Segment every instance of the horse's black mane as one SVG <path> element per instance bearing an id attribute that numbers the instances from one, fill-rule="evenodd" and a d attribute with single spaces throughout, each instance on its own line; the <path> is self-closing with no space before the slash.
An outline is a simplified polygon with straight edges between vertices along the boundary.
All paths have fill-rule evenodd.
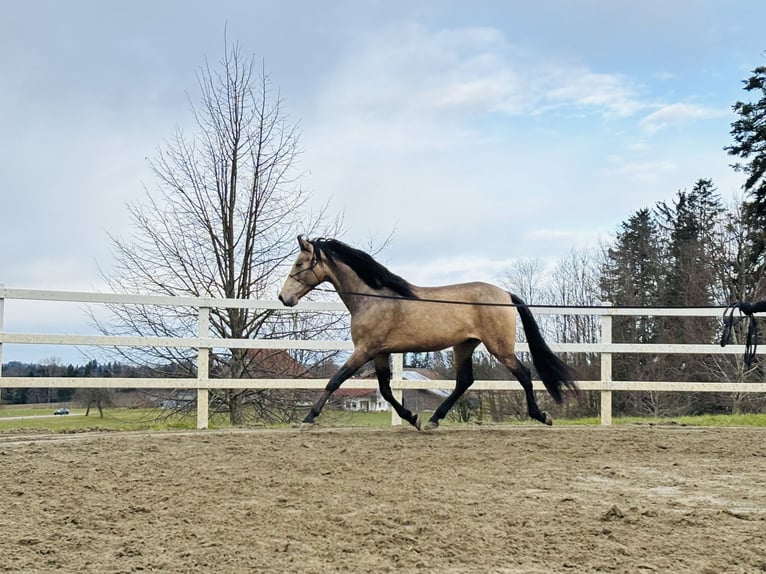
<path id="1" fill-rule="evenodd" d="M 401 277 L 393 273 L 376 261 L 368 254 L 335 239 L 318 238 L 311 241 L 315 251 L 315 256 L 323 255 L 331 262 L 336 259 L 346 264 L 370 287 L 377 290 L 387 288 L 405 298 L 416 298 L 409 283 Z"/>

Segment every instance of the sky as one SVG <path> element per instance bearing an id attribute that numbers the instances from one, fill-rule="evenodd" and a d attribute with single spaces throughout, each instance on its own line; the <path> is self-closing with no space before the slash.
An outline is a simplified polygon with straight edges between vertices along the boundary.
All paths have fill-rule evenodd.
<path id="1" fill-rule="evenodd" d="M 740 193 L 742 180 L 723 148 L 731 143 L 732 103 L 747 96 L 741 85 L 755 67 L 766 64 L 762 24 L 766 19 L 766 4 L 760 0 L 645 0 L 641 2 L 589 0 L 406 0 L 160 1 L 0 0 L 0 284 L 15 288 L 105 291 L 101 270 L 108 273 L 113 257 L 107 234 L 129 235 L 128 202 L 140 199 L 155 183 L 147 162 L 177 129 L 193 129 L 189 102 L 198 99 L 196 74 L 206 59 L 214 64 L 223 54 L 227 38 L 263 62 L 289 118 L 301 124 L 301 184 L 317 206 L 328 202 L 331 213 L 344 213 L 346 242 L 362 246 L 394 236 L 379 258 L 395 272 L 416 284 L 433 285 L 477 279 L 498 282 L 519 258 L 536 258 L 550 266 L 572 251 L 605 243 L 634 211 L 668 200 L 700 178 L 712 178 L 724 199 Z M 80 332 L 84 321 L 80 308 L 54 312 L 42 306 L 7 302 L 4 328 L 21 332 Z M 23 356 L 6 348 L 2 361 Z"/>

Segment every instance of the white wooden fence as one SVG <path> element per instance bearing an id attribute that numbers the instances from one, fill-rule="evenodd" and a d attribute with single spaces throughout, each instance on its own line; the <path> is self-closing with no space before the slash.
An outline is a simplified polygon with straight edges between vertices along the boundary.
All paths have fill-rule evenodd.
<path id="1" fill-rule="evenodd" d="M 55 345 L 111 347 L 176 347 L 197 349 L 198 378 L 146 378 L 4 377 L 0 370 L 0 393 L 5 388 L 148 388 L 197 389 L 197 427 L 203 429 L 208 427 L 208 390 L 222 388 L 323 389 L 327 379 L 209 379 L 209 351 L 214 348 L 342 350 L 350 350 L 354 347 L 349 340 L 225 339 L 209 337 L 209 318 L 211 308 L 286 309 L 277 301 L 150 296 L 20 289 L 6 288 L 0 284 L 0 369 L 4 344 Z M 90 305 L 146 305 L 191 307 L 198 309 L 198 334 L 193 338 L 118 336 L 28 333 L 7 332 L 3 324 L 4 309 L 15 301 L 38 301 L 83 303 Z M 585 315 L 601 316 L 601 342 L 595 343 L 549 344 L 554 351 L 599 353 L 601 357 L 600 380 L 577 382 L 582 390 L 600 391 L 601 404 L 600 413 L 602 426 L 612 424 L 612 391 L 757 392 L 766 392 L 766 383 L 740 383 L 724 381 L 694 382 L 612 381 L 612 355 L 616 353 L 681 354 L 743 354 L 743 345 L 730 345 L 724 348 L 714 344 L 612 344 L 612 317 L 621 315 L 644 316 L 688 316 L 721 317 L 722 309 L 635 309 L 613 308 L 606 305 L 601 308 L 576 308 L 534 307 L 534 314 Z M 402 355 L 395 355 L 393 361 L 392 388 L 400 401 L 403 389 L 452 389 L 455 383 L 450 380 L 404 381 L 402 377 Z M 290 312 L 313 311 L 347 312 L 341 303 L 317 302 L 302 302 Z M 516 381 L 477 380 L 471 388 L 477 390 L 521 390 Z M 344 388 L 374 389 L 378 386 L 375 380 L 350 379 L 344 383 Z M 399 418 L 392 410 L 392 424 L 402 424 Z M 534 381 L 535 390 L 545 390 L 540 381 Z M 517 345 L 518 351 L 528 351 L 526 344 Z"/>

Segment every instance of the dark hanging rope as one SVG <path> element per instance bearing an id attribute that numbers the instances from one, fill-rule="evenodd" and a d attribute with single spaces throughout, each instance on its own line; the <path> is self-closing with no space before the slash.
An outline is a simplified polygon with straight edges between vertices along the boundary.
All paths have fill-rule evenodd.
<path id="1" fill-rule="evenodd" d="M 745 344 L 744 363 L 749 369 L 756 360 L 758 333 L 757 320 L 753 313 L 761 310 L 766 311 L 766 301 L 754 305 L 747 302 L 735 302 L 725 307 L 721 306 L 655 306 L 656 309 L 694 309 L 723 308 L 723 327 L 720 345 L 724 347 L 731 342 L 733 328 L 737 325 L 747 316 L 749 320 Z M 488 306 L 495 307 L 516 307 L 520 305 L 511 302 L 507 303 L 460 301 L 435 299 L 426 298 L 410 299 L 396 295 L 340 291 L 321 288 L 316 288 L 317 291 L 332 292 L 342 295 L 348 295 L 384 299 L 408 300 L 420 302 L 456 305 Z M 642 308 L 635 306 L 616 306 L 606 307 L 599 305 L 537 305 L 527 304 L 526 307 L 533 308 L 537 307 L 570 309 L 637 309 Z M 739 311 L 739 317 L 734 317 L 735 311 Z"/>
<path id="2" fill-rule="evenodd" d="M 732 334 L 734 327 L 740 323 L 745 317 L 749 318 L 749 322 L 745 342 L 744 363 L 747 368 L 750 368 L 755 360 L 757 350 L 758 330 L 756 317 L 751 313 L 746 312 L 751 308 L 741 302 L 731 303 L 724 311 L 723 316 L 723 329 L 720 343 L 722 348 L 731 342 Z M 735 317 L 735 311 L 739 311 L 739 316 Z M 743 308 L 747 311 L 743 314 Z"/>
<path id="3" fill-rule="evenodd" d="M 753 313 L 759 311 L 766 311 L 766 301 L 753 304 L 745 301 L 739 301 L 726 306 L 659 306 L 651 307 L 657 309 L 694 309 L 723 308 L 723 327 L 720 344 L 723 348 L 731 342 L 733 328 L 741 322 L 745 316 L 749 318 L 745 344 L 744 364 L 749 369 L 756 360 L 758 333 L 757 320 Z M 318 291 L 334 292 L 340 295 L 346 295 L 384 299 L 406 300 L 419 302 L 458 305 L 501 307 L 516 307 L 521 305 L 512 302 L 504 303 L 488 302 L 460 301 L 424 298 L 413 299 L 396 295 L 342 291 L 320 288 L 314 288 Z M 642 307 L 628 305 L 605 307 L 601 305 L 538 305 L 526 304 L 527 308 L 543 307 L 547 308 L 572 309 L 641 309 Z M 739 316 L 735 317 L 735 311 L 739 311 Z"/>
<path id="4" fill-rule="evenodd" d="M 720 343 L 721 347 L 724 347 L 731 342 L 732 331 L 735 324 L 734 312 L 739 309 L 738 303 L 734 303 L 725 308 L 722 319 L 723 323 L 723 328 Z M 736 320 L 737 324 L 741 321 L 741 317 L 737 317 Z"/>
<path id="5" fill-rule="evenodd" d="M 312 290 L 330 293 L 336 293 L 340 295 L 347 295 L 371 298 L 397 300 L 404 300 L 418 302 L 458 305 L 501 307 L 516 307 L 521 305 L 510 302 L 505 303 L 493 302 L 467 301 L 424 298 L 408 298 L 397 295 L 389 295 L 380 293 L 370 293 L 342 291 L 317 287 Z M 635 305 L 614 305 L 607 307 L 600 305 L 575 305 L 553 304 L 525 304 L 524 307 L 533 308 L 574 309 L 642 309 L 643 307 Z M 653 309 L 724 309 L 724 306 L 708 305 L 656 305 L 651 307 Z"/>

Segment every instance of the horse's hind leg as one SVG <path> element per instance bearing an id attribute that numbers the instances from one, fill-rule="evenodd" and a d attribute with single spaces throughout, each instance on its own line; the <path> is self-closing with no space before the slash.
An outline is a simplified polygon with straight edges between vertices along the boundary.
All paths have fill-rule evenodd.
<path id="1" fill-rule="evenodd" d="M 525 393 L 528 409 L 528 413 L 530 417 L 543 423 L 548 425 L 552 425 L 552 419 L 548 413 L 540 410 L 537 404 L 533 389 L 531 373 L 530 369 L 520 362 L 515 354 L 512 350 L 501 350 L 492 346 L 487 345 L 488 350 L 500 361 L 504 364 L 517 379 L 521 385 Z"/>
<path id="2" fill-rule="evenodd" d="M 417 417 L 410 411 L 397 401 L 392 392 L 390 384 L 391 377 L 390 358 L 389 354 L 383 353 L 375 356 L 374 360 L 374 364 L 381 394 L 386 401 L 389 402 L 400 417 L 408 422 L 414 427 L 419 428 L 419 422 Z"/>
<path id="3" fill-rule="evenodd" d="M 457 369 L 456 381 L 456 385 L 454 390 L 439 406 L 430 418 L 428 423 L 423 427 L 423 430 L 432 430 L 438 427 L 440 420 L 444 418 L 457 401 L 474 382 L 472 362 L 472 355 L 473 351 L 480 342 L 475 339 L 471 339 L 457 345 L 453 348 L 455 365 Z"/>
<path id="4" fill-rule="evenodd" d="M 552 425 L 553 421 L 549 414 L 545 411 L 541 411 L 536 401 L 533 389 L 531 373 L 530 369 L 524 365 L 514 355 L 512 363 L 516 363 L 514 367 L 506 365 L 520 383 L 524 390 L 528 407 L 528 413 L 530 417 L 548 425 Z"/>

